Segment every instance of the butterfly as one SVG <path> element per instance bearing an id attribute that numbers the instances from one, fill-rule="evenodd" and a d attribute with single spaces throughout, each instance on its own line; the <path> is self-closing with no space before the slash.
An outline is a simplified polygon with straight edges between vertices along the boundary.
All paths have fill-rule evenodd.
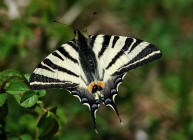
<path id="1" fill-rule="evenodd" d="M 140 39 L 122 36 L 112 35 L 91 35 L 87 36 L 83 34 L 78 30 L 74 31 L 75 36 L 73 40 L 66 43 L 50 54 L 40 63 L 31 75 L 30 80 L 30 85 L 31 89 L 37 89 L 60 88 L 65 89 L 70 92 L 73 96 L 77 97 L 83 105 L 87 105 L 91 113 L 91 115 L 94 125 L 95 130 L 96 128 L 96 112 L 99 107 L 101 102 L 107 106 L 110 106 L 116 113 L 120 121 L 119 113 L 115 103 L 115 97 L 118 93 L 118 88 L 128 71 L 157 59 L 159 59 L 162 55 L 161 51 L 156 47 L 154 45 Z"/>

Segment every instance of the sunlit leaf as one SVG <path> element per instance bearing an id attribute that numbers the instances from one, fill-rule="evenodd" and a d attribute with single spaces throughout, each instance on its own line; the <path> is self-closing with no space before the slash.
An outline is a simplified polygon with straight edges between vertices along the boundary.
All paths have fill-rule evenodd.
<path id="1" fill-rule="evenodd" d="M 20 140 L 33 140 L 31 136 L 29 134 L 25 134 L 21 136 L 20 135 Z"/>
<path id="2" fill-rule="evenodd" d="M 28 74 L 24 74 L 24 76 L 29 83 L 30 76 L 32 75 Z"/>
<path id="3" fill-rule="evenodd" d="M 20 94 L 25 92 L 29 90 L 29 88 L 24 81 L 17 79 L 13 79 L 7 84 L 6 91 L 7 93 L 12 94 Z"/>
<path id="4" fill-rule="evenodd" d="M 18 77 L 22 77 L 22 74 L 17 71 L 13 70 L 6 70 L 2 72 L 0 72 L 0 75 L 1 79 L 5 80 L 9 77 L 13 77 L 14 76 Z"/>
<path id="5" fill-rule="evenodd" d="M 36 90 L 37 93 L 39 97 L 42 97 L 46 95 L 46 91 L 44 90 Z"/>
<path id="6" fill-rule="evenodd" d="M 37 103 L 38 99 L 38 95 L 36 95 L 34 91 L 28 91 L 24 93 L 21 98 L 20 102 L 21 106 L 25 107 L 28 108 L 26 107 L 31 107 Z"/>
<path id="7" fill-rule="evenodd" d="M 21 94 L 15 94 L 13 95 L 18 104 L 20 104 L 21 96 Z"/>

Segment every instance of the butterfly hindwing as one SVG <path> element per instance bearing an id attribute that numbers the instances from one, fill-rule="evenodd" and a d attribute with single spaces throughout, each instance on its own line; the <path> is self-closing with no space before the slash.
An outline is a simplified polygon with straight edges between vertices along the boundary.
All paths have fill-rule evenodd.
<path id="1" fill-rule="evenodd" d="M 71 89 L 70 91 L 73 96 L 77 97 L 82 104 L 88 106 L 89 110 L 90 110 L 92 119 L 94 124 L 94 128 L 96 128 L 96 113 L 100 105 L 99 100 L 95 100 L 94 96 L 88 92 L 88 90 L 84 88 L 73 88 L 75 89 Z"/>
<path id="2" fill-rule="evenodd" d="M 105 87 L 107 88 L 103 88 L 105 89 L 101 91 L 104 96 L 102 98 L 103 103 L 107 106 L 110 106 L 116 113 L 119 118 L 119 119 L 121 123 L 121 118 L 119 117 L 119 113 L 115 103 L 115 98 L 118 94 L 118 87 L 121 83 L 123 79 L 124 76 L 122 75 L 120 76 L 119 76 L 113 79 L 114 78 L 112 78 L 105 82 Z"/>

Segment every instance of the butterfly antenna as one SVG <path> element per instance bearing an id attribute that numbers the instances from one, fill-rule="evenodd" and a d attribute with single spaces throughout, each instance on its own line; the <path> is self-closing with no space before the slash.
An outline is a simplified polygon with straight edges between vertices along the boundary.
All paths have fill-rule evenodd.
<path id="1" fill-rule="evenodd" d="M 65 24 L 55 19 L 51 21 L 53 22 L 64 25 L 65 26 L 71 26 L 66 24 Z"/>

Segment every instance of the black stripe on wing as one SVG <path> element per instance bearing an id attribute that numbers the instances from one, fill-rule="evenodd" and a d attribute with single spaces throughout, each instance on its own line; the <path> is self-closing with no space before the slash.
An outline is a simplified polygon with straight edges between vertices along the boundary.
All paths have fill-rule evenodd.
<path id="1" fill-rule="evenodd" d="M 114 36 L 112 46 L 113 49 L 116 43 L 119 38 L 119 36 Z"/>
<path id="2" fill-rule="evenodd" d="M 110 35 L 104 35 L 103 37 L 104 39 L 102 45 L 102 47 L 98 54 L 99 59 L 103 54 L 107 48 L 109 44 L 111 37 Z"/>
<path id="3" fill-rule="evenodd" d="M 137 39 L 136 38 L 136 42 L 131 46 L 129 53 L 134 49 L 137 47 L 135 46 L 138 46 L 142 41 L 143 43 L 143 40 Z"/>
<path id="4" fill-rule="evenodd" d="M 124 52 L 128 50 L 129 47 L 133 41 L 133 39 L 131 38 L 127 38 L 123 47 L 122 48 L 115 56 L 111 61 L 106 68 L 107 69 L 108 69 L 114 64 L 115 64 L 118 59 L 124 54 L 126 54 Z"/>
<path id="5" fill-rule="evenodd" d="M 60 59 L 60 60 L 64 61 L 64 60 L 56 51 L 52 53 L 52 55 Z"/>
<path id="6" fill-rule="evenodd" d="M 76 86 L 79 84 L 71 83 L 69 82 L 71 81 L 62 81 L 58 79 L 51 78 L 43 75 L 32 73 L 32 75 L 30 77 L 30 88 L 33 89 L 40 89 L 55 88 L 69 88 L 69 87 L 71 88 Z M 32 82 L 37 82 L 41 84 L 34 83 Z"/>
<path id="7" fill-rule="evenodd" d="M 43 75 L 32 73 L 30 79 L 30 83 L 33 82 L 44 82 L 42 83 L 46 82 L 44 83 L 55 82 L 64 82 L 64 83 L 67 81 L 62 81 L 58 79 L 51 78 Z"/>
<path id="8" fill-rule="evenodd" d="M 120 75 L 124 73 L 129 71 L 130 70 L 135 68 L 139 66 L 141 66 L 154 60 L 159 59 L 162 55 L 161 51 L 153 45 L 151 44 L 150 43 L 147 47 L 142 50 L 139 54 L 126 64 L 122 66 L 119 70 L 119 71 L 116 72 L 112 74 L 113 76 L 118 75 Z M 157 51 L 157 53 L 153 54 L 153 53 Z M 148 57 L 148 55 L 152 55 L 150 56 Z M 147 58 L 145 58 L 146 56 Z M 144 58 L 146 59 L 143 59 Z M 136 62 L 138 63 L 135 63 Z"/>
<path id="9" fill-rule="evenodd" d="M 69 42 L 66 43 L 69 45 L 78 53 L 79 52 L 79 48 L 73 43 L 75 41 L 73 40 Z"/>
<path id="10" fill-rule="evenodd" d="M 79 77 L 79 75 L 78 75 L 73 72 L 69 70 L 59 66 L 55 64 L 50 60 L 46 58 L 43 62 L 43 63 L 47 65 L 53 69 L 66 73 L 72 75 L 76 77 Z"/>
<path id="11" fill-rule="evenodd" d="M 45 66 L 40 63 L 37 67 L 38 68 L 39 68 L 50 71 L 51 72 L 55 72 L 49 68 L 50 67 Z"/>
<path id="12" fill-rule="evenodd" d="M 77 84 L 61 83 L 63 84 L 36 84 L 30 85 L 30 88 L 36 90 L 43 89 L 56 88 L 60 88 L 64 89 L 73 88 L 77 86 Z"/>
<path id="13" fill-rule="evenodd" d="M 89 36 L 90 38 L 90 44 L 91 48 L 93 48 L 95 40 L 96 40 L 97 35 L 92 35 L 94 36 Z"/>
<path id="14" fill-rule="evenodd" d="M 64 47 L 59 47 L 57 50 L 67 58 L 74 62 L 75 63 L 79 64 L 78 63 L 78 60 L 77 60 L 71 56 L 69 54 L 65 49 Z"/>

